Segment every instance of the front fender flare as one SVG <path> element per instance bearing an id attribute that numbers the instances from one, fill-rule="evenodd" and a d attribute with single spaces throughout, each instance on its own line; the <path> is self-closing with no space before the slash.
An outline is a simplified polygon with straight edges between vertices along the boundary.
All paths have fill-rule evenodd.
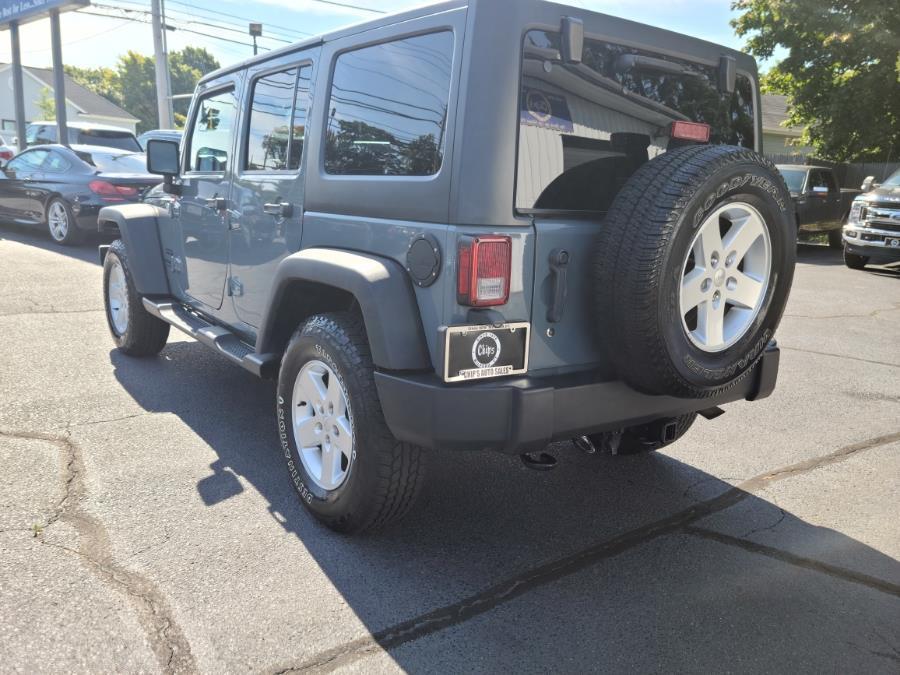
<path id="1" fill-rule="evenodd" d="M 377 367 L 389 370 L 430 370 L 432 366 L 423 331 L 418 305 L 407 273 L 399 263 L 388 258 L 336 249 L 310 248 L 288 256 L 278 265 L 256 345 L 258 353 L 281 352 L 280 345 L 275 344 L 277 314 L 287 290 L 293 282 L 302 281 L 328 286 L 347 292 L 355 298 L 362 312 L 373 360 Z"/>
<path id="2" fill-rule="evenodd" d="M 158 227 L 158 223 L 161 213 L 158 207 L 148 204 L 127 204 L 119 206 L 101 208 L 97 223 L 108 222 L 115 223 L 128 253 L 129 268 L 137 290 L 140 295 L 171 295 L 164 263 Z"/>

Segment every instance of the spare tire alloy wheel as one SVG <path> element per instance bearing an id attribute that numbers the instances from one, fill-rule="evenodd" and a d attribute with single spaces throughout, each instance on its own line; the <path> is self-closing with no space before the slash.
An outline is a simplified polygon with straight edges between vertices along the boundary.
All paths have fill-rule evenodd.
<path id="1" fill-rule="evenodd" d="M 770 236 L 759 212 L 747 203 L 733 202 L 717 209 L 702 223 L 686 256 L 680 294 L 680 313 L 685 331 L 693 344 L 705 352 L 720 352 L 732 346 L 749 331 L 759 313 L 768 288 L 772 257 Z"/>
<path id="2" fill-rule="evenodd" d="M 597 326 L 620 377 L 636 389 L 650 393 L 696 398 L 715 396 L 738 383 L 755 366 L 777 329 L 790 292 L 796 257 L 796 223 L 791 197 L 783 180 L 769 161 L 749 149 L 731 146 L 695 146 L 671 150 L 644 164 L 621 189 L 600 228 L 594 268 Z"/>

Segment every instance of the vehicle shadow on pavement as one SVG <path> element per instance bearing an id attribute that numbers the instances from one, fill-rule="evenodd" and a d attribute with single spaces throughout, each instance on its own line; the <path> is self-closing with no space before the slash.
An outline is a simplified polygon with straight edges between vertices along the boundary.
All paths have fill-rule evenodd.
<path id="1" fill-rule="evenodd" d="M 81 261 L 99 264 L 98 245 L 111 242 L 112 237 L 89 233 L 81 243 L 76 246 L 63 246 L 53 241 L 50 236 L 36 227 L 6 223 L 0 223 L 0 240 L 12 241 Z"/>
<path id="2" fill-rule="evenodd" d="M 319 647 L 298 643 L 296 659 L 267 665 L 268 670 L 337 667 L 365 658 L 386 659 L 405 670 L 478 671 L 717 670 L 785 670 L 792 664 L 806 671 L 888 672 L 900 663 L 900 562 L 834 530 L 813 525 L 752 494 L 661 453 L 636 457 L 585 456 L 567 442 L 554 446 L 562 461 L 555 471 L 540 474 L 524 468 L 517 458 L 488 453 L 436 453 L 429 457 L 429 476 L 417 505 L 404 521 L 374 536 L 344 538 L 317 524 L 301 507 L 283 465 L 274 420 L 274 386 L 230 365 L 198 343 L 170 343 L 158 359 L 138 360 L 110 352 L 117 380 L 144 410 L 174 414 L 219 455 L 197 487 L 205 505 L 221 504 L 242 491 L 238 475 L 266 499 L 270 516 L 297 537 L 372 636 L 335 645 L 324 624 L 302 627 Z"/>

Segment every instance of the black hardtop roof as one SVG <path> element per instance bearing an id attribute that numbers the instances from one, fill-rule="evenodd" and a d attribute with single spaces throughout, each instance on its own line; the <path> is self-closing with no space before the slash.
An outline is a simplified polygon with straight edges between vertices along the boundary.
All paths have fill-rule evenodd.
<path id="1" fill-rule="evenodd" d="M 224 67 L 208 74 L 199 81 L 202 84 L 226 74 L 238 71 L 299 50 L 323 44 L 330 41 L 419 18 L 455 9 L 488 3 L 493 4 L 513 3 L 519 9 L 525 5 L 552 7 L 557 8 L 561 17 L 568 15 L 577 17 L 590 15 L 596 17 L 607 18 L 616 23 L 621 23 L 653 32 L 660 39 L 668 35 L 716 48 L 720 53 L 734 56 L 741 60 L 753 60 L 750 56 L 737 50 L 704 40 L 665 29 L 607 15 L 580 7 L 541 0 L 447 0 L 443 2 L 427 4 L 401 12 L 386 15 L 370 20 L 357 23 L 297 42 Z"/>

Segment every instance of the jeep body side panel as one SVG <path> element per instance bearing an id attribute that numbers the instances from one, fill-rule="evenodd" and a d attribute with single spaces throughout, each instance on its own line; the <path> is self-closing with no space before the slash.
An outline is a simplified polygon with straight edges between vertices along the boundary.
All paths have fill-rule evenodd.
<path id="1" fill-rule="evenodd" d="M 117 225 L 122 240 L 129 255 L 129 266 L 137 291 L 143 295 L 170 295 L 170 290 L 164 262 L 158 227 L 159 219 L 165 217 L 165 213 L 155 206 L 148 204 L 129 204 L 115 207 L 104 207 L 99 213 L 99 222 L 111 222 Z"/>
<path id="2" fill-rule="evenodd" d="M 277 267 L 267 308 L 256 344 L 256 352 L 262 354 L 282 351 L 281 346 L 274 344 L 276 323 L 283 300 L 292 284 L 305 282 L 337 288 L 350 294 L 355 298 L 363 315 L 374 363 L 377 367 L 389 370 L 429 370 L 432 366 L 426 346 L 417 305 L 407 273 L 397 262 L 371 255 L 331 249 L 309 248 L 287 257 Z"/>

